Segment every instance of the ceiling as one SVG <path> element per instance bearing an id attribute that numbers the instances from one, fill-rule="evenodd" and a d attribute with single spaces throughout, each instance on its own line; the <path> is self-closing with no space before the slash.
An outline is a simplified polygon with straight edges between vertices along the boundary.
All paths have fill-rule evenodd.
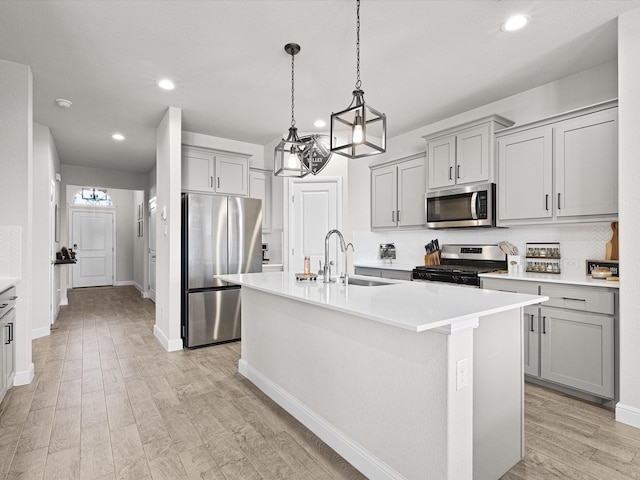
<path id="1" fill-rule="evenodd" d="M 0 58 L 32 66 L 34 122 L 50 126 L 62 163 L 147 173 L 155 163 L 155 129 L 169 105 L 182 108 L 184 130 L 264 145 L 284 134 L 290 125 L 290 57 L 283 50 L 285 43 L 296 42 L 303 48 L 295 60 L 295 115 L 299 132 L 319 131 L 312 123 L 320 117 L 328 123 L 331 112 L 342 110 L 350 103 L 355 80 L 355 0 L 57 1 L 41 0 L 0 0 Z M 616 16 L 640 5 L 640 0 L 555 0 L 543 1 L 477 0 L 361 0 L 361 77 L 367 103 L 387 114 L 390 137 L 617 58 Z M 530 25 L 515 34 L 502 32 L 499 25 L 514 12 L 530 15 Z M 174 80 L 177 89 L 165 92 L 155 85 L 163 76 Z M 71 109 L 60 109 L 55 102 L 58 97 L 73 101 Z M 119 143 L 110 138 L 115 131 L 127 137 Z"/>

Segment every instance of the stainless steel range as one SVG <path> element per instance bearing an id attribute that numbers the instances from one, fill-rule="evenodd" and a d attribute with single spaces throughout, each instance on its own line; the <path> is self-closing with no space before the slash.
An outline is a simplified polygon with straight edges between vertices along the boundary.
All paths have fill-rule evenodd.
<path id="1" fill-rule="evenodd" d="M 481 282 L 478 274 L 507 269 L 507 261 L 506 254 L 496 245 L 476 245 L 453 244 L 449 245 L 443 245 L 441 253 L 441 265 L 416 266 L 412 272 L 412 280 L 420 280 L 442 282 L 479 287 Z"/>

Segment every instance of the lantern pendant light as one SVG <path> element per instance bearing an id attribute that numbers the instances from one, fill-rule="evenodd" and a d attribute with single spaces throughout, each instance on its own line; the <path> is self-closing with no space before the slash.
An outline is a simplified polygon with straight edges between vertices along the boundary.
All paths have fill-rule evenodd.
<path id="1" fill-rule="evenodd" d="M 282 139 L 275 148 L 274 153 L 274 175 L 286 177 L 304 177 L 310 173 L 308 165 L 304 160 L 304 153 L 309 147 L 309 143 L 300 140 L 295 126 L 294 107 L 294 56 L 300 51 L 301 47 L 298 44 L 290 43 L 283 48 L 291 57 L 291 122 L 288 135 L 286 139 Z"/>
<path id="2" fill-rule="evenodd" d="M 360 71 L 360 0 L 357 0 L 356 52 L 357 56 L 357 77 L 352 102 L 346 109 L 331 115 L 330 138 L 330 151 L 350 158 L 359 158 L 386 152 L 386 115 L 366 104 L 364 98 L 364 92 L 361 88 Z"/>

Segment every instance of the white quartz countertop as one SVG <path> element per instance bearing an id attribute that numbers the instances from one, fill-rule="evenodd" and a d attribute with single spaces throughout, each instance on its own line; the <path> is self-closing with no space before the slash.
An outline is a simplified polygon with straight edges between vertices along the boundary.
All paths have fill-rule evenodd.
<path id="1" fill-rule="evenodd" d="M 8 288 L 16 285 L 18 281 L 18 279 L 17 278 L 5 277 L 0 276 L 0 292 L 1 292 Z"/>
<path id="2" fill-rule="evenodd" d="M 375 268 L 380 269 L 384 269 L 404 271 L 410 272 L 417 266 L 413 264 L 397 263 L 391 263 L 378 261 L 376 262 L 362 262 L 354 263 L 354 267 Z"/>
<path id="3" fill-rule="evenodd" d="M 577 285 L 583 286 L 598 287 L 619 288 L 619 281 L 611 281 L 603 279 L 594 279 L 590 276 L 560 273 L 562 274 L 555 274 L 533 273 L 492 273 L 480 274 L 479 276 L 485 278 L 492 278 L 510 280 L 546 283 L 557 283 Z"/>
<path id="4" fill-rule="evenodd" d="M 492 291 L 432 282 L 414 282 L 397 280 L 377 279 L 389 285 L 371 286 L 344 285 L 335 283 L 325 284 L 320 276 L 317 281 L 297 281 L 291 272 L 272 272 L 225 275 L 217 276 L 229 282 L 268 293 L 346 313 L 416 332 L 420 332 L 469 322 L 480 317 L 546 301 L 549 297 Z M 372 281 L 372 277 L 354 276 Z"/>

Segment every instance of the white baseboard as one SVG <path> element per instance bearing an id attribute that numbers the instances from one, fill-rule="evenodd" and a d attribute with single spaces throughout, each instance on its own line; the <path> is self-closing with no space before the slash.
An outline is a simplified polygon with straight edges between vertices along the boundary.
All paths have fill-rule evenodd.
<path id="1" fill-rule="evenodd" d="M 68 297 L 62 297 L 64 298 L 60 298 L 59 306 L 64 306 L 68 305 Z"/>
<path id="2" fill-rule="evenodd" d="M 126 280 L 128 281 L 117 281 L 115 282 L 115 286 L 135 286 L 138 288 L 139 288 L 135 282 L 131 280 Z"/>
<path id="3" fill-rule="evenodd" d="M 615 409 L 615 416 L 616 420 L 622 423 L 632 426 L 636 428 L 640 428 L 640 409 L 618 403 Z"/>
<path id="4" fill-rule="evenodd" d="M 250 365 L 242 359 L 239 362 L 239 372 L 257 386 L 268 396 L 304 425 L 368 478 L 375 480 L 407 480 L 402 475 L 324 419 L 319 415 Z"/>
<path id="5" fill-rule="evenodd" d="M 16 371 L 13 384 L 16 386 L 26 385 L 31 383 L 34 377 L 34 364 L 31 362 L 29 370 L 25 371 Z"/>
<path id="6" fill-rule="evenodd" d="M 49 324 L 48 326 L 35 329 L 32 330 L 32 340 L 38 338 L 44 337 L 50 335 L 50 331 L 51 331 Z"/>
<path id="7" fill-rule="evenodd" d="M 160 342 L 167 352 L 171 352 L 181 350 L 183 349 L 183 344 L 182 339 L 169 340 L 161 329 L 156 325 L 154 325 L 154 335 Z"/>

